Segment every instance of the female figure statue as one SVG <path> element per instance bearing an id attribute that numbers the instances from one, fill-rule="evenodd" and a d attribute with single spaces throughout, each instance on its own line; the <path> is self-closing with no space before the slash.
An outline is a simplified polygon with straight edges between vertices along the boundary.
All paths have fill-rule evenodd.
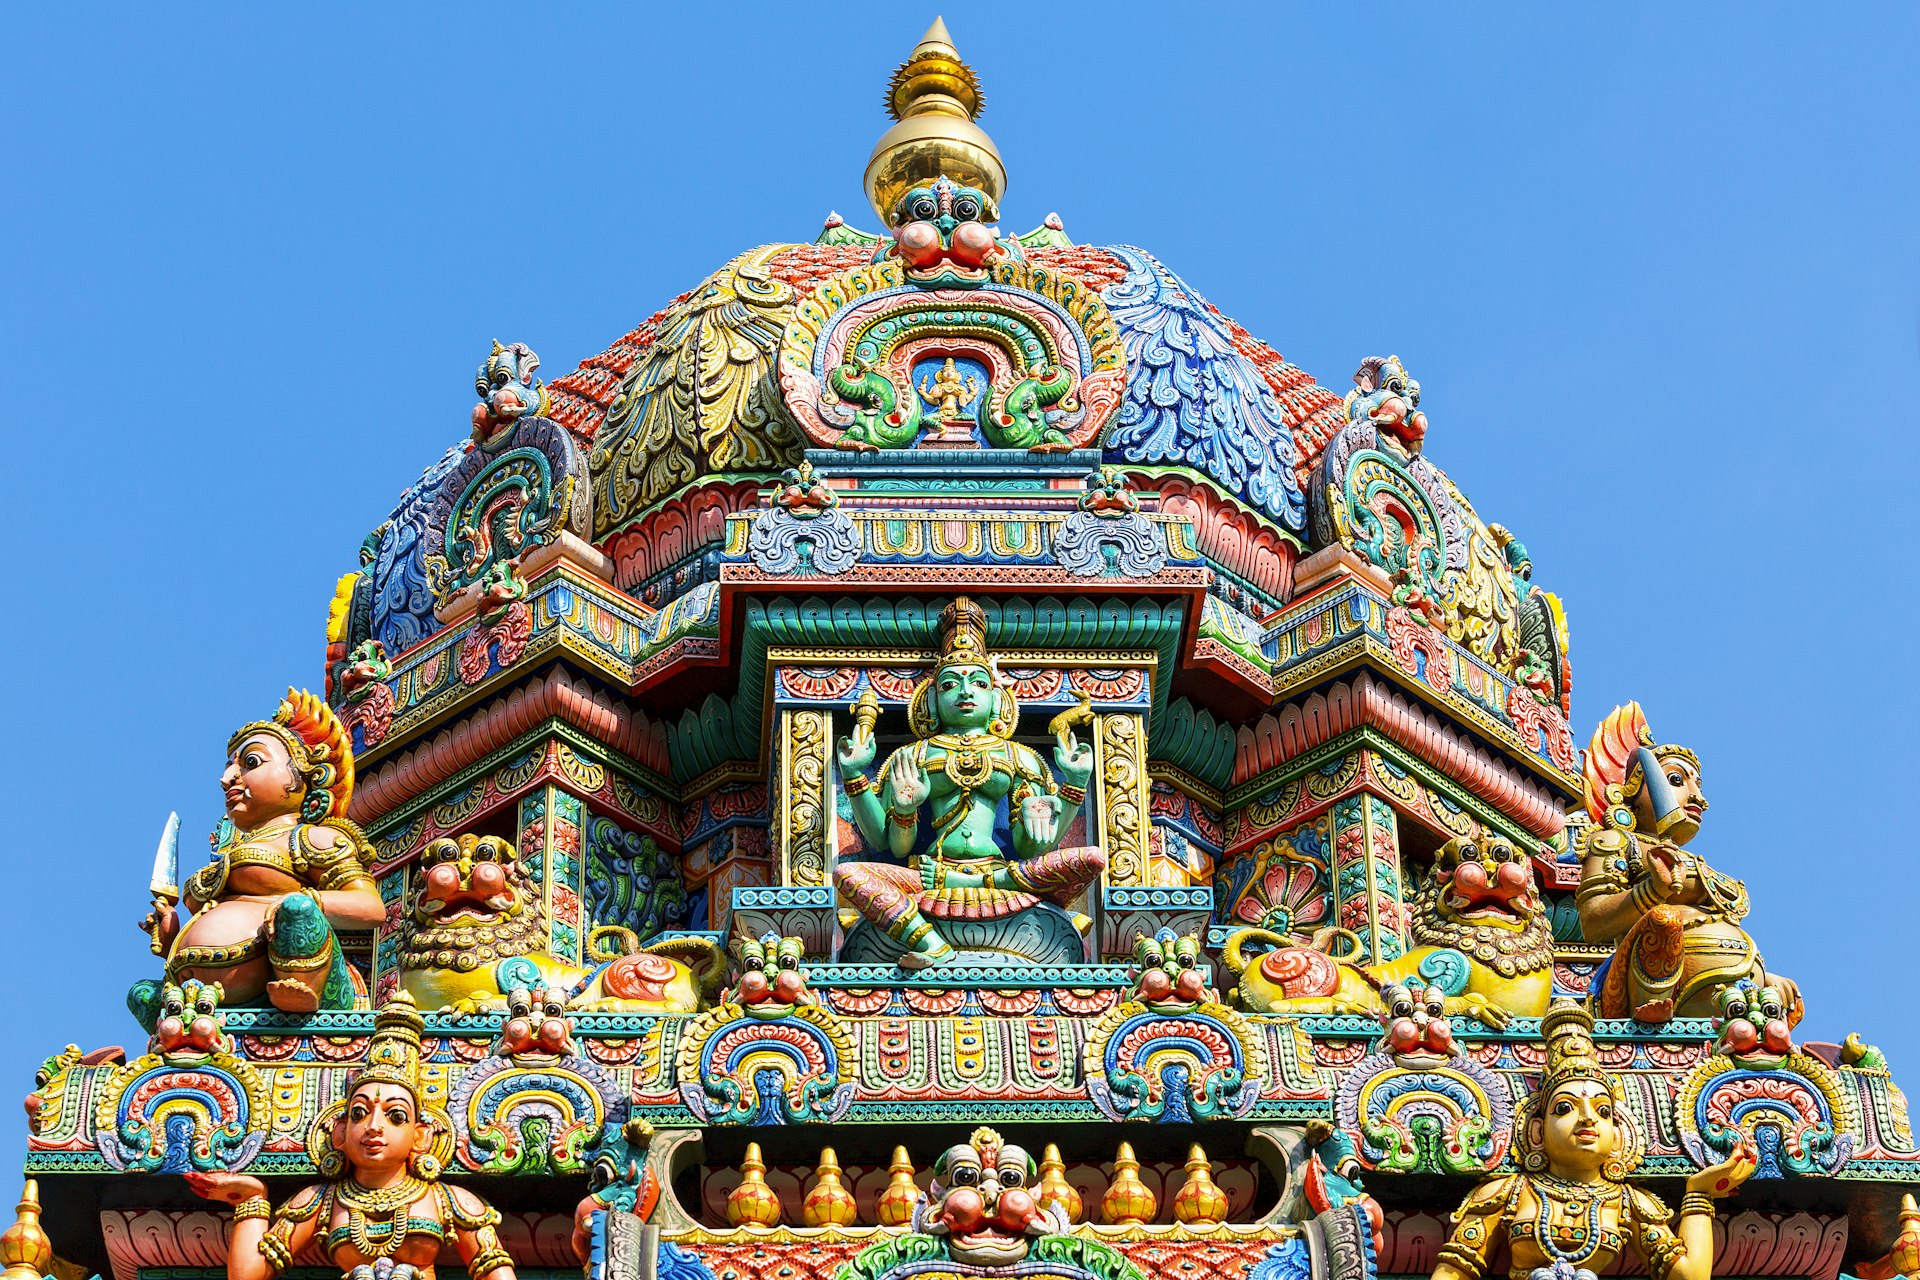
<path id="1" fill-rule="evenodd" d="M 932 674 L 914 690 L 908 714 L 916 741 L 893 752 L 872 779 L 864 772 L 877 754 L 870 716 L 858 717 L 853 734 L 838 744 L 838 763 L 857 827 L 874 848 L 913 862 L 908 866 L 871 862 L 842 862 L 834 872 L 836 885 L 857 910 L 904 949 L 899 964 L 918 968 L 941 963 L 956 953 L 934 922 L 945 919 L 1005 920 L 1047 901 L 1068 903 L 1105 868 L 1102 853 L 1094 848 L 1058 849 L 1058 842 L 1082 806 L 1094 759 L 1092 749 L 1064 728 L 1053 755 L 1063 780 L 1059 782 L 1034 750 L 1012 740 L 1019 709 L 1011 691 L 999 679 L 985 645 L 985 614 L 974 601 L 961 596 L 941 615 L 942 652 Z M 1003 803 L 1009 849 L 996 838 Z M 930 820 L 930 832 L 923 842 L 922 808 Z"/>
<path id="2" fill-rule="evenodd" d="M 222 985 L 229 1007 L 265 999 L 289 1012 L 353 1008 L 360 989 L 333 932 L 336 927 L 371 929 L 383 921 L 386 910 L 367 868 L 371 856 L 362 833 L 345 817 L 353 786 L 353 761 L 348 733 L 321 699 L 290 689 L 273 719 L 245 724 L 228 742 L 228 762 L 221 778 L 230 830 L 212 862 L 187 880 L 182 896 L 192 919 L 183 926 L 173 906 L 158 906 L 142 923 L 166 961 L 166 978 L 177 983 L 190 979 Z M 137 983 L 128 1000 L 135 1014 L 151 1029 L 160 982 Z"/>
<path id="3" fill-rule="evenodd" d="M 1689 1177 L 1676 1230 L 1664 1203 L 1625 1180 L 1644 1150 L 1644 1141 L 1624 1107 L 1621 1084 L 1602 1069 L 1591 1038 L 1592 1017 L 1584 1008 L 1563 1000 L 1541 1020 L 1548 1062 L 1539 1090 L 1522 1104 L 1515 1118 L 1515 1146 L 1523 1172 L 1490 1177 L 1471 1192 L 1455 1216 L 1455 1228 L 1440 1252 L 1433 1280 L 1479 1280 L 1503 1236 L 1511 1250 L 1510 1280 L 1591 1280 L 1630 1248 L 1645 1261 L 1655 1280 L 1710 1280 L 1713 1250 L 1713 1199 L 1731 1194 L 1756 1168 L 1755 1154 L 1743 1144 L 1729 1160 Z"/>
<path id="4" fill-rule="evenodd" d="M 191 1188 L 202 1197 L 234 1206 L 228 1265 L 229 1280 L 272 1280 L 316 1239 L 329 1260 L 350 1280 L 432 1280 L 443 1242 L 451 1242 L 474 1280 L 514 1280 L 513 1263 L 497 1238 L 498 1213 L 473 1193 L 437 1182 L 452 1149 L 452 1128 L 445 1114 L 422 1104 L 418 1081 L 422 1018 L 405 992 L 379 1011 L 366 1065 L 351 1079 L 347 1098 L 321 1111 L 308 1135 L 307 1151 L 328 1181 L 301 1190 L 274 1212 L 259 1178 L 229 1172 L 185 1174 Z"/>

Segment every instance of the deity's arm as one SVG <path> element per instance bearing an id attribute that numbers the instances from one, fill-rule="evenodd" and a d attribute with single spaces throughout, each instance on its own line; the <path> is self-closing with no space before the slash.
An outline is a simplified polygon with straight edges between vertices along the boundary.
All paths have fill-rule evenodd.
<path id="1" fill-rule="evenodd" d="M 1504 1232 L 1520 1174 L 1488 1178 L 1473 1189 L 1456 1213 L 1453 1231 L 1440 1249 L 1432 1280 L 1480 1280 Z"/>
<path id="2" fill-rule="evenodd" d="M 1591 942 L 1611 941 L 1624 935 L 1648 909 L 1662 901 L 1653 889 L 1651 876 L 1643 876 L 1639 885 L 1629 878 L 1626 834 L 1604 829 L 1589 836 L 1576 903 L 1584 937 Z"/>
<path id="3" fill-rule="evenodd" d="M 500 1218 L 498 1212 L 474 1194 L 461 1188 L 447 1187 L 448 1205 L 453 1221 L 449 1224 L 455 1249 L 468 1269 L 470 1280 L 516 1280 L 512 1259 L 500 1244 L 497 1228 Z"/>
<path id="4" fill-rule="evenodd" d="M 352 835 L 330 825 L 301 826 L 295 837 L 304 856 L 306 874 L 323 914 L 332 926 L 359 929 L 376 928 L 385 921 L 386 908 L 375 883 L 360 860 Z"/>
<path id="5" fill-rule="evenodd" d="M 1695 1207 L 1682 1212 L 1677 1231 L 1669 1224 L 1670 1212 L 1665 1204 L 1650 1193 L 1629 1185 L 1627 1189 L 1632 1243 L 1656 1280 L 1710 1280 L 1713 1257 L 1713 1214 L 1710 1207 Z"/>
<path id="6" fill-rule="evenodd" d="M 235 1220 L 229 1240 L 229 1280 L 270 1280 L 288 1267 L 311 1243 L 318 1227 L 319 1210 L 322 1206 L 320 1186 L 310 1186 L 295 1194 L 271 1219 L 256 1217 Z"/>

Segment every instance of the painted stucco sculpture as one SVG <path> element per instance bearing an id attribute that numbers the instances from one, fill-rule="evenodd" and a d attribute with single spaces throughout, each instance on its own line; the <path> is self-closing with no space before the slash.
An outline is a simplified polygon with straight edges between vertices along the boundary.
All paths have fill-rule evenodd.
<path id="1" fill-rule="evenodd" d="M 26 1026 L 49 1040 L 28 1096 L 27 1187 L 0 1249 L 8 1280 L 261 1280 L 276 1266 L 366 1280 L 415 1280 L 461 1259 L 475 1276 L 623 1280 L 1332 1280 L 1479 1275 L 1508 1247 L 1515 1276 L 1572 1280 L 1636 1253 L 1658 1275 L 1911 1277 L 1920 1258 L 1920 1152 L 1895 1066 L 1865 1038 L 1796 1040 L 1805 993 L 1760 961 L 1740 885 L 1694 851 L 1705 804 L 1694 754 L 1658 744 L 1637 706 L 1576 723 L 1568 611 L 1519 537 L 1468 501 L 1444 369 L 1369 356 L 1345 399 L 1280 356 L 1144 247 L 1076 243 L 1055 213 L 1013 231 L 1006 162 L 981 126 L 981 81 L 936 21 L 886 88 L 891 123 L 859 177 L 877 219 L 751 247 L 555 378 L 523 344 L 493 344 L 438 459 L 353 455 L 405 488 L 315 593 L 317 684 L 229 743 L 222 813 L 186 802 L 156 855 L 129 1047 L 66 1044 L 56 1001 Z M 142 896 L 87 865 L 75 903 Z M 212 827 L 212 861 L 180 866 L 179 828 Z M 1064 93 L 1096 82 L 1052 50 Z M 773 201 L 773 227 L 821 225 Z M 1541 456 L 1529 483 L 1574 485 Z"/>

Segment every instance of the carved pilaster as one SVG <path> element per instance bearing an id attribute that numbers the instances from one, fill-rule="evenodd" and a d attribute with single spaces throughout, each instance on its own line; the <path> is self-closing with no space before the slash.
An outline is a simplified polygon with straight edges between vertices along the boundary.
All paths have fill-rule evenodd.
<path id="1" fill-rule="evenodd" d="M 1100 794 L 1095 833 L 1107 860 L 1107 884 L 1119 888 L 1146 884 L 1148 857 L 1149 780 L 1145 764 L 1145 732 L 1141 715 L 1135 712 L 1101 713 L 1096 738 L 1096 778 Z"/>

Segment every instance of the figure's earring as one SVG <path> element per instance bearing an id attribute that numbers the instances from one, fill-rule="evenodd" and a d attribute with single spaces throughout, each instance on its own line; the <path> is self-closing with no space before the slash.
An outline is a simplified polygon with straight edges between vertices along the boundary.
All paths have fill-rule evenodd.
<path id="1" fill-rule="evenodd" d="M 348 1171 L 343 1149 L 346 1139 L 344 1117 L 334 1122 L 329 1128 L 329 1140 L 324 1149 L 317 1153 L 316 1165 L 322 1177 L 329 1180 L 340 1178 Z"/>

